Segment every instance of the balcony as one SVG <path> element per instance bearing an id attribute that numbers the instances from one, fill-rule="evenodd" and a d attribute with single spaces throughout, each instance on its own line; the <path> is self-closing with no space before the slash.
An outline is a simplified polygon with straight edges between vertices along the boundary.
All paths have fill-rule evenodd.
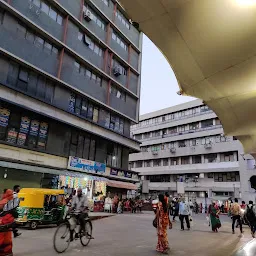
<path id="1" fill-rule="evenodd" d="M 179 165 L 163 166 L 157 167 L 153 166 L 149 167 L 135 168 L 131 169 L 133 170 L 140 173 L 140 175 L 144 175 L 169 174 L 200 173 L 221 172 L 229 172 L 238 171 L 240 170 L 238 161 L 233 161 L 235 162 L 225 162 L 207 163 L 197 164 Z"/>
<path id="2" fill-rule="evenodd" d="M 156 140 L 164 138 L 174 137 L 176 136 L 180 136 L 188 134 L 192 134 L 200 132 L 213 130 L 216 129 L 222 129 L 222 125 L 214 125 L 209 127 L 196 129 L 185 131 L 179 132 L 168 134 L 164 134 L 159 136 L 153 137 L 144 138 L 140 140 L 142 142 Z"/>
<path id="3" fill-rule="evenodd" d="M 210 148 L 205 149 L 205 145 L 201 145 L 182 147 L 177 147 L 169 149 L 169 148 L 162 150 L 157 151 L 158 153 L 159 154 L 155 157 L 158 158 L 166 158 L 184 156 L 200 155 L 204 154 L 213 153 L 218 153 L 232 151 L 243 151 L 243 148 L 241 144 L 238 140 L 233 140 L 235 141 L 230 141 L 218 143 L 212 143 Z M 146 152 L 142 152 L 133 154 L 130 154 L 129 161 L 148 160 L 152 159 L 152 154 L 151 150 Z"/>
<path id="4" fill-rule="evenodd" d="M 174 121 L 182 120 L 195 117 L 207 114 L 215 113 L 211 110 L 210 110 L 203 112 L 195 113 L 191 115 L 187 115 L 179 117 L 173 119 L 169 119 L 161 122 L 148 124 L 146 125 L 139 125 L 139 127 L 137 123 L 136 127 L 132 126 L 131 129 L 131 131 L 135 131 L 136 130 L 145 128 L 159 125 L 170 123 Z"/>

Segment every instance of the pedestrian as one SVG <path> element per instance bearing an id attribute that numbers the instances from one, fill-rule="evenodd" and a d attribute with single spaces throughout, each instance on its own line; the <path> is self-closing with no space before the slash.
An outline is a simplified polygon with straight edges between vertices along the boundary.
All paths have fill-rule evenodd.
<path id="1" fill-rule="evenodd" d="M 218 230 L 221 226 L 221 221 L 220 223 L 219 215 L 220 211 L 218 206 L 217 205 L 214 201 L 211 202 L 213 203 L 209 205 L 208 213 L 207 216 L 211 215 L 210 216 L 210 224 L 212 228 L 213 233 L 214 232 L 218 232 Z"/>
<path id="2" fill-rule="evenodd" d="M 122 202 L 120 199 L 118 203 L 117 213 L 120 214 L 122 213 Z"/>
<path id="3" fill-rule="evenodd" d="M 18 193 L 19 193 L 21 188 L 20 185 L 15 185 L 13 188 L 13 196 L 14 200 L 16 198 L 18 198 Z M 19 233 L 18 231 L 16 222 L 14 222 L 13 225 L 12 229 L 13 231 L 14 238 L 15 238 L 21 235 L 20 231 Z"/>
<path id="4" fill-rule="evenodd" d="M 141 214 L 142 210 L 143 203 L 141 199 L 139 199 L 138 202 L 138 210 Z"/>
<path id="5" fill-rule="evenodd" d="M 169 214 L 170 205 L 169 202 L 170 200 L 168 192 L 166 192 L 164 198 L 166 202 L 168 211 L 168 215 L 169 223 L 170 227 L 172 225 L 171 222 Z"/>
<path id="6" fill-rule="evenodd" d="M 235 234 L 235 228 L 234 230 L 235 224 L 235 223 L 237 220 L 240 227 L 240 232 L 241 232 L 240 236 L 242 236 L 243 230 L 242 230 L 241 213 L 241 207 L 238 203 L 238 199 L 236 198 L 235 197 L 235 201 L 231 206 L 232 223 L 232 233 Z"/>
<path id="7" fill-rule="evenodd" d="M 188 203 L 186 201 L 185 203 L 185 198 L 183 198 L 179 204 L 179 214 L 181 225 L 181 230 L 184 231 L 184 219 L 185 219 L 188 231 L 189 229 L 190 231 L 190 222 L 189 218 L 190 212 L 190 207 Z"/>
<path id="8" fill-rule="evenodd" d="M 249 201 L 249 203 L 246 208 L 245 211 L 244 215 L 247 221 L 248 222 L 251 229 L 251 233 L 253 238 L 255 238 L 256 226 L 256 207 L 253 203 L 253 201 Z"/>
<path id="9" fill-rule="evenodd" d="M 194 208 L 194 206 L 192 200 L 190 199 L 189 203 L 190 215 L 192 216 Z"/>
<path id="10" fill-rule="evenodd" d="M 14 211 L 9 211 L 2 215 L 0 215 L 0 223 L 1 229 L 3 229 L 4 230 L 0 232 L 0 256 L 12 256 L 12 234 L 11 227 L 15 220 L 14 217 Z M 4 206 L 11 200 L 13 200 L 13 191 L 9 189 L 7 189 L 4 193 L 1 200 L 0 201 L 0 214 L 2 211 Z"/>
<path id="11" fill-rule="evenodd" d="M 242 225 L 245 224 L 244 213 L 244 212 L 246 208 L 245 200 L 244 202 L 243 200 L 241 206 L 240 204 L 241 208 L 241 221 Z M 237 220 L 236 224 L 237 222 L 236 227 L 237 229 L 239 227 L 239 223 Z"/>
<path id="12" fill-rule="evenodd" d="M 173 203 L 175 204 L 174 209 L 173 222 L 175 222 L 176 215 L 177 217 L 179 214 L 179 202 L 177 198 L 176 201 Z"/>
<path id="13" fill-rule="evenodd" d="M 157 207 L 157 211 L 156 215 L 157 219 L 157 229 L 158 241 L 156 249 L 159 252 L 164 254 L 168 254 L 169 249 L 169 245 L 167 233 L 167 229 L 169 224 L 169 220 L 168 207 L 166 203 L 166 201 L 163 194 L 159 194 L 158 199 L 159 197 L 159 202 Z"/>
<path id="14" fill-rule="evenodd" d="M 195 202 L 195 213 L 198 214 L 199 212 L 199 206 L 197 202 Z"/>

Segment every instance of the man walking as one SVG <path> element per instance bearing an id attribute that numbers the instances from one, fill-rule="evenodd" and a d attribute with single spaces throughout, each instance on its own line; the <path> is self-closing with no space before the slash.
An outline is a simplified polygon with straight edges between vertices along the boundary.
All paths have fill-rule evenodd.
<path id="1" fill-rule="evenodd" d="M 235 202 L 233 203 L 231 207 L 232 223 L 232 233 L 235 234 L 235 229 L 234 229 L 236 221 L 237 221 L 240 227 L 241 236 L 243 232 L 242 228 L 241 215 L 241 207 L 238 203 L 238 199 L 236 198 L 235 197 Z"/>
<path id="2" fill-rule="evenodd" d="M 190 209 L 189 204 L 186 203 L 184 198 L 183 198 L 179 205 L 179 213 L 181 224 L 181 230 L 185 231 L 184 230 L 184 219 L 185 219 L 188 231 L 189 229 L 190 231 L 190 224 L 189 217 Z"/>
<path id="3" fill-rule="evenodd" d="M 19 193 L 21 188 L 20 185 L 15 185 L 13 188 L 13 196 L 14 200 L 16 198 L 18 198 L 18 193 Z M 13 233 L 14 237 L 15 238 L 21 235 L 21 233 L 19 233 L 17 227 L 16 222 L 14 222 L 12 226 Z"/>
<path id="4" fill-rule="evenodd" d="M 249 201 L 249 203 L 245 209 L 245 211 L 244 215 L 246 219 L 249 223 L 249 225 L 251 229 L 251 233 L 253 238 L 255 238 L 256 224 L 256 207 L 253 203 L 253 201 Z"/>

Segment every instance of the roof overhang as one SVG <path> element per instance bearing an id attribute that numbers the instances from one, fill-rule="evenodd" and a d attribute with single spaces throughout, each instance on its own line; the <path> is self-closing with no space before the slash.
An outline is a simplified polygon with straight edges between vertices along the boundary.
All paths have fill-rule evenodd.
<path id="1" fill-rule="evenodd" d="M 226 134 L 236 136 L 242 143 L 246 153 L 256 153 L 256 119 L 255 115 L 256 105 L 256 35 L 255 31 L 256 17 L 256 1 L 251 0 L 151 0 L 120 0 L 123 6 L 133 20 L 139 23 L 140 29 L 152 40 L 165 56 L 175 73 L 182 94 L 196 97 L 202 99 L 219 117 L 223 125 Z"/>

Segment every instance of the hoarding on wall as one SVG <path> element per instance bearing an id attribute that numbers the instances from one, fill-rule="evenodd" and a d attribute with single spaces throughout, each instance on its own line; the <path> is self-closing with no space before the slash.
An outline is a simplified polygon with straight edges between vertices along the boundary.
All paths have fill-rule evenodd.
<path id="1" fill-rule="evenodd" d="M 0 108 L 0 126 L 5 127 L 9 126 L 8 125 L 8 123 L 10 115 L 10 110 L 5 108 Z"/>
<path id="2" fill-rule="evenodd" d="M 93 161 L 80 158 L 71 156 L 70 155 L 67 168 L 71 170 L 88 172 L 91 173 L 98 173 L 102 174 L 105 173 L 106 169 L 106 165 L 102 163 L 100 163 Z"/>

